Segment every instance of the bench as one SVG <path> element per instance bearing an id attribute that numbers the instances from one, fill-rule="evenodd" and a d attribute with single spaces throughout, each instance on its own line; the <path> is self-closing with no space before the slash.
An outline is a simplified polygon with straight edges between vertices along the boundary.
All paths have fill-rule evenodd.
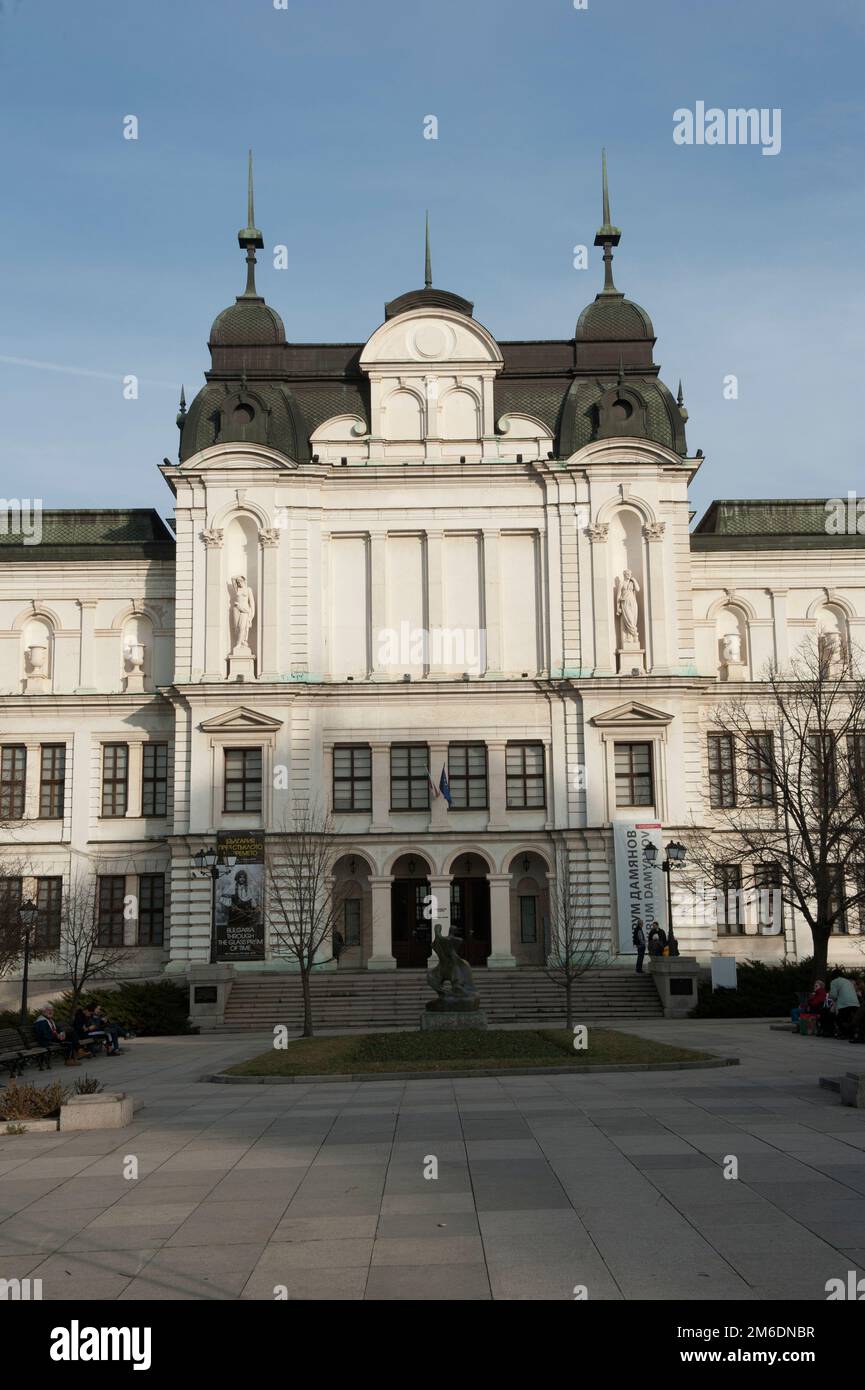
<path id="1" fill-rule="evenodd" d="M 5 1066 L 11 1078 L 22 1073 L 25 1064 L 29 1061 L 39 1060 L 41 1066 L 48 1050 L 41 1045 L 25 1043 L 19 1033 L 14 1029 L 9 1028 L 0 1030 L 0 1066 Z"/>
<path id="2" fill-rule="evenodd" d="M 51 1053 L 62 1054 L 64 1050 L 62 1043 L 53 1041 L 48 1044 L 42 1043 L 37 1039 L 34 1026 L 30 1024 L 25 1025 L 19 1025 L 17 1031 L 25 1048 L 34 1050 L 34 1059 L 38 1061 L 40 1069 L 51 1068 Z"/>

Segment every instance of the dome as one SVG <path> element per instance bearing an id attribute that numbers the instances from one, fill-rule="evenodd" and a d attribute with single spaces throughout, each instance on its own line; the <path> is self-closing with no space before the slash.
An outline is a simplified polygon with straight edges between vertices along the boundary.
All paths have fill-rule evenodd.
<path id="1" fill-rule="evenodd" d="M 180 462 L 217 443 L 234 442 L 260 443 L 297 462 L 309 460 L 309 430 L 302 411 L 293 393 L 285 384 L 265 381 L 248 384 L 244 383 L 208 382 L 191 403 L 188 413 L 178 419 L 181 429 Z"/>
<path id="2" fill-rule="evenodd" d="M 285 343 L 285 329 L 280 315 L 259 296 L 242 295 L 237 297 L 235 304 L 222 311 L 213 322 L 209 340 L 211 346 L 271 346 Z"/>
<path id="3" fill-rule="evenodd" d="M 648 314 L 642 307 L 618 294 L 611 294 L 602 292 L 583 310 L 578 319 L 575 336 L 578 340 L 601 341 L 636 340 L 654 340 L 655 336 L 652 323 Z"/>

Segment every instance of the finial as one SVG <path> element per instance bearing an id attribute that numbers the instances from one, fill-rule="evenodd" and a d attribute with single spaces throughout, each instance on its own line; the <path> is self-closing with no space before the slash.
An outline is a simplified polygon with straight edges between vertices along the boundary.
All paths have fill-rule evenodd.
<path id="1" fill-rule="evenodd" d="M 684 401 L 682 382 L 680 378 L 679 380 L 677 396 L 677 403 L 680 408 L 683 404 L 683 399 Z"/>
<path id="2" fill-rule="evenodd" d="M 605 147 L 602 151 L 602 208 L 603 222 L 594 239 L 594 245 L 603 247 L 604 255 L 605 279 L 603 293 L 619 294 L 613 282 L 612 267 L 612 248 L 618 245 L 621 237 L 620 229 L 611 223 Z"/>
<path id="3" fill-rule="evenodd" d="M 250 148 L 248 155 L 248 219 L 247 226 L 237 233 L 240 247 L 246 251 L 247 267 L 247 282 L 243 297 L 258 297 L 255 284 L 255 248 L 262 249 L 264 244 L 261 232 L 254 224 L 253 156 Z"/>
<path id="4" fill-rule="evenodd" d="M 432 285 L 431 256 L 429 228 L 429 214 L 427 209 L 426 215 L 425 234 L 425 288 L 430 289 Z"/>
<path id="5" fill-rule="evenodd" d="M 179 430 L 183 429 L 187 414 L 184 388 L 182 385 L 180 396 L 179 409 L 176 419 L 176 423 Z"/>

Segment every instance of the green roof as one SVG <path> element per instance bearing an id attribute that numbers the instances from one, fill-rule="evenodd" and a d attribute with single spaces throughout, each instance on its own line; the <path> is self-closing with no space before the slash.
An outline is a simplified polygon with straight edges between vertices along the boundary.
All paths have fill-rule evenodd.
<path id="1" fill-rule="evenodd" d="M 725 499 L 713 501 L 691 534 L 691 550 L 736 549 L 825 549 L 865 547 L 865 535 L 856 530 L 857 517 L 853 517 L 854 525 L 847 529 L 846 499 L 807 498 L 803 499 Z"/>
<path id="2" fill-rule="evenodd" d="M 173 561 L 175 552 L 174 537 L 155 509 L 54 509 L 41 511 L 41 532 L 30 523 L 26 529 L 34 535 L 25 537 L 14 524 L 14 515 L 0 513 L 0 561 L 12 562 L 24 559 L 80 562 L 97 559 L 161 559 Z"/>

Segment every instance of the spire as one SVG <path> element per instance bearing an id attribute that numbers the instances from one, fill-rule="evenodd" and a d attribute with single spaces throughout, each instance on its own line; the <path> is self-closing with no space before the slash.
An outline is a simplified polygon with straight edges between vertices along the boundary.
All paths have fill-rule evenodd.
<path id="1" fill-rule="evenodd" d="M 426 215 L 425 236 L 425 288 L 432 288 L 431 256 L 429 228 L 429 214 L 427 209 Z"/>
<path id="2" fill-rule="evenodd" d="M 687 422 L 689 415 L 687 410 L 684 405 L 683 389 L 681 379 L 679 381 L 677 397 L 677 405 L 683 422 Z"/>
<path id="3" fill-rule="evenodd" d="M 248 154 L 248 203 L 247 226 L 238 232 L 238 240 L 240 247 L 246 251 L 247 269 L 247 282 L 243 297 L 258 297 L 255 282 L 255 248 L 262 249 L 264 244 L 261 232 L 254 224 L 253 158 L 251 148 Z"/>
<path id="4" fill-rule="evenodd" d="M 185 422 L 187 413 L 184 387 L 181 386 L 180 400 L 178 413 L 176 419 L 176 423 L 179 430 L 182 430 Z"/>
<path id="5" fill-rule="evenodd" d="M 603 248 L 604 255 L 605 280 L 602 294 L 619 294 L 613 282 L 612 265 L 612 248 L 618 245 L 621 237 L 620 229 L 611 223 L 605 147 L 602 151 L 602 193 L 603 223 L 596 234 L 594 244 Z"/>

